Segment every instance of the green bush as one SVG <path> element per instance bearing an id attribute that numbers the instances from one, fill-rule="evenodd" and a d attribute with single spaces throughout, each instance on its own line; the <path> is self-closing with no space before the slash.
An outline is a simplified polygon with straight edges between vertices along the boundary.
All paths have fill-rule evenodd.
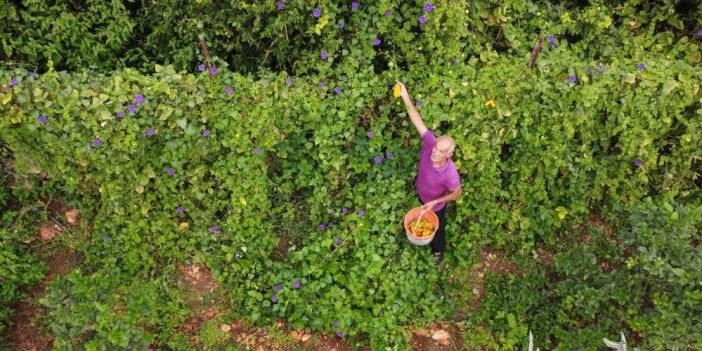
<path id="1" fill-rule="evenodd" d="M 700 238 L 700 207 L 654 203 L 650 199 L 628 211 L 628 219 L 619 233 L 609 233 L 601 228 L 588 230 L 576 238 L 577 233 L 571 234 L 554 258 L 554 266 L 527 265 L 529 271 L 521 276 L 492 277 L 487 287 L 491 292 L 481 306 L 480 315 L 472 317 L 477 321 L 486 320 L 490 329 L 498 331 L 496 338 L 506 350 L 527 340 L 528 330 L 532 330 L 539 344 L 555 349 L 592 348 L 601 347 L 601 337 L 615 338 L 622 330 L 632 346 L 655 349 L 690 348 L 700 344 L 699 307 L 700 295 L 696 286 L 702 274 L 699 263 L 702 253 L 697 245 Z"/>
<path id="2" fill-rule="evenodd" d="M 123 350 L 146 349 L 151 342 L 158 341 L 156 337 L 170 336 L 184 319 L 183 302 L 174 289 L 168 287 L 165 281 L 158 279 L 145 280 L 125 275 L 117 271 L 105 269 L 85 276 L 80 269 L 75 269 L 65 276 L 59 277 L 49 284 L 47 294 L 39 301 L 49 310 L 45 323 L 54 338 L 54 347 L 58 350 L 71 350 L 77 347 L 88 350 Z"/>

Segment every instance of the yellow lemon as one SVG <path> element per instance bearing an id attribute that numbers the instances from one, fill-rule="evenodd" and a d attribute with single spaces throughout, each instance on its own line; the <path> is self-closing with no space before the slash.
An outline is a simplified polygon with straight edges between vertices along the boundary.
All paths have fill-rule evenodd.
<path id="1" fill-rule="evenodd" d="M 399 84 L 395 84 L 393 89 L 393 93 L 394 97 L 400 97 L 401 93 L 401 88 Z"/>

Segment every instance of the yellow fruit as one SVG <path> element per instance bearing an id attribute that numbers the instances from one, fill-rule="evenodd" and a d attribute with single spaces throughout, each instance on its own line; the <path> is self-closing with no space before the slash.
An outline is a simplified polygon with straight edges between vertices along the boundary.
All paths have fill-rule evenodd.
<path id="1" fill-rule="evenodd" d="M 393 93 L 394 97 L 400 97 L 401 93 L 401 88 L 399 84 L 395 84 L 393 89 Z"/>

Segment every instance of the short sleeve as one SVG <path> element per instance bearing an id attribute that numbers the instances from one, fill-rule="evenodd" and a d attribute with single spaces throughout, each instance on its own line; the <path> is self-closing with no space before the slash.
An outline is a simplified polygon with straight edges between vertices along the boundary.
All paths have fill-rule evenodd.
<path id="1" fill-rule="evenodd" d="M 451 166 L 447 173 L 446 183 L 445 183 L 448 189 L 453 191 L 454 190 L 460 187 L 460 177 L 457 170 L 454 164 L 452 168 Z"/>
<path id="2" fill-rule="evenodd" d="M 437 140 L 432 130 L 427 130 L 422 136 L 422 142 L 425 147 L 429 146 L 433 147 Z"/>

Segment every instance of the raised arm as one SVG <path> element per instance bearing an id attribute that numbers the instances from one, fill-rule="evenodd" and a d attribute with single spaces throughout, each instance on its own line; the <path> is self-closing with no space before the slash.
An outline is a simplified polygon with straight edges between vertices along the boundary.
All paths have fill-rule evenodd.
<path id="1" fill-rule="evenodd" d="M 400 86 L 400 95 L 406 108 L 410 118 L 411 122 L 413 123 L 420 135 L 421 138 L 427 130 L 427 129 L 420 115 L 416 109 L 406 88 L 404 84 L 398 81 L 395 82 Z"/>

